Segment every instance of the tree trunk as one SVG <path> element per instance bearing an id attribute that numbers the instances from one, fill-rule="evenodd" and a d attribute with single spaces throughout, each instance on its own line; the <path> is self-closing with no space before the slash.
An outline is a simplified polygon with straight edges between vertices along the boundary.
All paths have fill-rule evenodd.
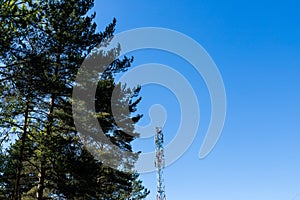
<path id="1" fill-rule="evenodd" d="M 19 197 L 20 193 L 20 185 L 21 173 L 23 166 L 23 161 L 25 145 L 26 141 L 27 130 L 29 111 L 29 102 L 27 99 L 26 106 L 24 115 L 24 120 L 22 134 L 20 150 L 20 156 L 18 162 L 17 168 L 16 181 L 14 191 L 13 200 L 17 200 L 22 199 Z"/>
<path id="2" fill-rule="evenodd" d="M 41 162 L 40 171 L 38 175 L 38 185 L 37 196 L 37 200 L 43 200 L 43 194 L 45 186 L 44 184 L 45 180 L 45 171 L 44 164 L 45 163 Z"/>
<path id="3" fill-rule="evenodd" d="M 43 192 L 45 188 L 45 176 L 46 172 L 45 165 L 45 159 L 43 154 L 42 156 L 41 164 L 40 168 L 40 172 L 38 176 L 39 181 L 38 186 L 37 196 L 37 200 L 42 200 L 43 198 Z M 55 92 L 51 91 L 51 96 L 49 104 L 50 108 L 49 109 L 48 117 L 47 122 L 48 120 L 48 124 L 46 127 L 46 137 L 50 137 L 51 133 L 51 128 L 53 124 L 53 120 L 54 104 L 56 96 Z M 54 77 L 58 75 L 58 68 L 60 61 L 60 56 L 61 55 L 57 54 L 57 64 L 55 67 Z"/>
<path id="4" fill-rule="evenodd" d="M 38 175 L 38 187 L 37 196 L 37 200 L 42 200 L 43 198 L 43 193 L 45 186 L 45 176 L 46 172 L 45 165 L 45 155 L 42 154 L 40 169 L 40 171 Z M 50 137 L 51 132 L 51 128 L 53 121 L 53 116 L 52 116 L 54 109 L 54 95 L 52 95 L 50 99 L 50 106 L 48 118 L 48 123 L 49 123 L 46 128 L 46 137 Z"/>

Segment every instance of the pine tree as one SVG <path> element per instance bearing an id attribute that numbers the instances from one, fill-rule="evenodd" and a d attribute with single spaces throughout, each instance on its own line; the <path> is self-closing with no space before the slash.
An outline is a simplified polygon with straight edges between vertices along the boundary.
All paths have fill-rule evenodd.
<path id="1" fill-rule="evenodd" d="M 85 15 L 93 5 L 93 0 L 86 1 L 74 0 L 64 1 L 56 0 L 52 1 L 48 0 L 33 3 L 32 1 L 8 1 L 2 0 L 0 14 L 1 24 L 4 28 L 2 33 L 10 35 L 1 38 L 0 49 L 1 64 L 0 69 L 1 106 L 0 111 L 1 145 L 12 137 L 18 137 L 8 151 L 1 154 L 1 195 L 9 199 L 42 199 L 46 198 L 55 199 L 59 198 L 76 199 L 142 199 L 148 194 L 135 173 L 125 173 L 105 166 L 85 149 L 78 137 L 72 117 L 72 100 L 71 96 L 75 78 L 81 63 L 85 57 L 96 45 L 112 36 L 116 22 L 115 20 L 107 27 L 103 33 L 95 33 L 96 24 L 92 22 L 95 15 L 89 16 Z M 141 99 L 132 102 L 132 98 L 137 97 L 138 88 L 131 97 L 131 91 L 114 84 L 113 74 L 124 71 L 129 67 L 132 60 L 125 57 L 121 60 L 117 59 L 108 68 L 105 79 L 99 82 L 95 100 L 99 117 L 99 123 L 105 127 L 105 132 L 112 142 L 123 150 L 132 151 L 130 142 L 139 136 L 134 131 L 132 125 L 128 124 L 126 130 L 122 129 L 115 123 L 110 106 L 111 99 L 109 95 L 117 88 L 120 93 L 120 102 L 114 102 L 125 105 L 130 104 L 131 112 L 135 112 L 135 106 Z M 130 117 L 130 113 L 124 116 L 137 122 L 141 116 Z M 110 115 L 102 116 L 103 110 Z M 137 158 L 137 154 L 132 159 L 133 163 Z M 117 53 L 109 56 L 118 57 Z M 122 158 L 118 164 L 123 165 Z M 127 132 L 133 133 L 128 136 Z M 108 83 L 112 87 L 107 87 Z M 133 166 L 125 166 L 129 168 Z"/>

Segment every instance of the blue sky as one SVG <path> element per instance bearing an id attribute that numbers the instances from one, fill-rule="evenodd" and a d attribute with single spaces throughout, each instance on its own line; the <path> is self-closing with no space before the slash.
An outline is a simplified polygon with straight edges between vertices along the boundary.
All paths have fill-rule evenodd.
<path id="1" fill-rule="evenodd" d="M 128 1 L 106 0 L 97 0 L 94 9 L 97 13 L 96 21 L 100 30 L 116 16 L 117 22 L 117 33 L 130 29 L 149 26 L 169 28 L 183 33 L 194 39 L 205 48 L 217 65 L 223 78 L 227 96 L 227 116 L 223 132 L 218 143 L 208 157 L 202 160 L 198 160 L 198 153 L 204 137 L 210 118 L 210 101 L 208 92 L 202 78 L 194 74 L 192 68 L 186 61 L 168 53 L 152 50 L 134 52 L 135 61 L 133 67 L 146 63 L 162 63 L 174 68 L 184 75 L 193 86 L 198 85 L 194 89 L 199 99 L 201 112 L 200 128 L 192 145 L 179 160 L 165 169 L 165 179 L 167 199 L 178 200 L 186 199 L 193 200 L 203 199 L 208 200 L 300 200 L 300 196 L 296 197 L 300 192 L 300 63 L 300 4 L 297 0 L 275 1 L 264 0 L 240 1 L 235 0 L 223 1 L 219 0 L 179 1 L 166 0 L 162 1 L 146 1 L 134 0 Z M 180 121 L 180 109 L 175 97 L 171 92 L 162 87 L 149 85 L 143 88 L 141 94 L 143 99 L 137 111 L 145 115 L 140 124 L 146 124 L 150 121 L 147 114 L 149 108 L 152 104 L 161 103 L 169 114 L 164 129 L 167 144 L 175 135 Z M 148 173 L 140 175 L 144 185 L 152 191 L 147 200 L 155 199 L 156 185 L 156 173 Z M 135 148 L 145 151 L 153 151 L 153 139 L 135 141 Z"/>

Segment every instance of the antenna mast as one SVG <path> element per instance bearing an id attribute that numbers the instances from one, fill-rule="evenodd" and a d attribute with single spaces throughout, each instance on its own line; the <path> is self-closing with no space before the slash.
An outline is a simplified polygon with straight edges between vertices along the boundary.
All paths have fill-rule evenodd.
<path id="1" fill-rule="evenodd" d="M 155 140 L 156 150 L 156 157 L 155 166 L 157 169 L 157 200 L 166 200 L 165 189 L 164 181 L 163 176 L 163 170 L 165 166 L 164 152 L 163 141 L 163 134 L 162 129 L 161 127 L 157 127 L 156 130 Z"/>

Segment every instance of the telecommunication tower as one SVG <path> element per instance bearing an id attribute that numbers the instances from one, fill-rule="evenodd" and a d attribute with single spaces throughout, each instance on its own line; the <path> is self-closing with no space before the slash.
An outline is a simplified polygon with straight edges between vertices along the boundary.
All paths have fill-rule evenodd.
<path id="1" fill-rule="evenodd" d="M 157 200 L 166 200 L 165 189 L 164 181 L 163 176 L 163 170 L 165 166 L 164 152 L 163 141 L 163 134 L 162 129 L 161 127 L 157 127 L 156 130 L 155 140 L 156 150 L 156 155 L 155 166 L 157 169 Z"/>

